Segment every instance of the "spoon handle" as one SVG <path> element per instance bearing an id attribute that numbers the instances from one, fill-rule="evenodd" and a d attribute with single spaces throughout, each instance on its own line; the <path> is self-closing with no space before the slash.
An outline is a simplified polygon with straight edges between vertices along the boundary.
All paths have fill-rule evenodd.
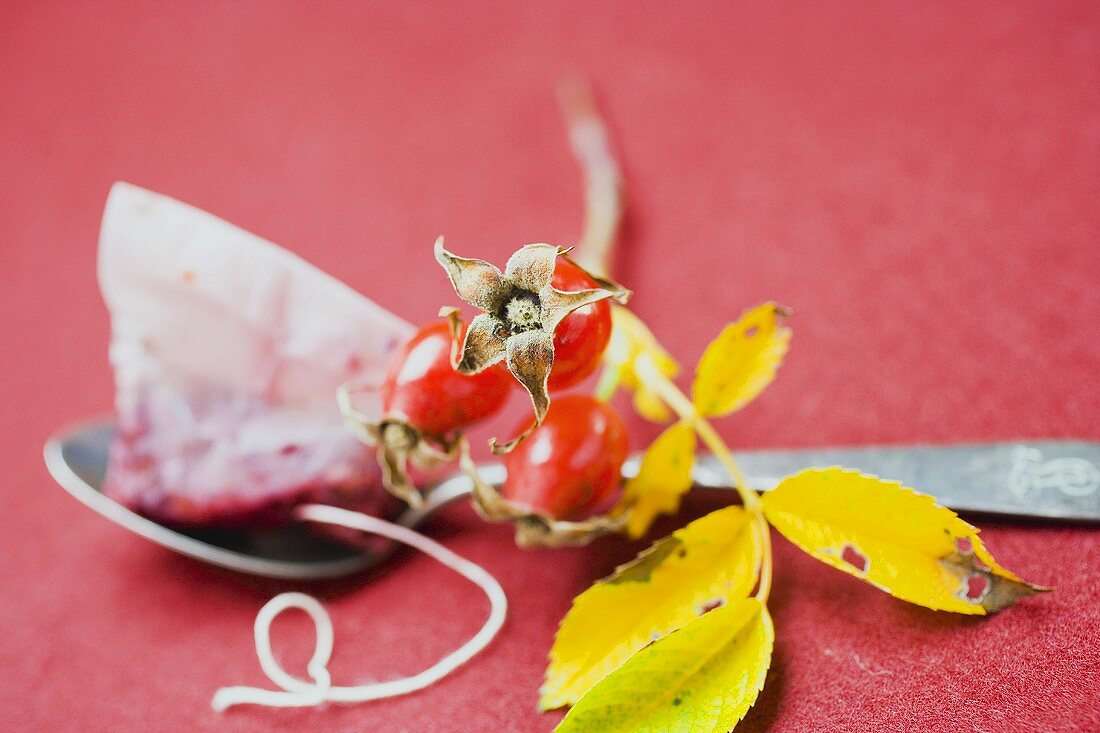
<path id="1" fill-rule="evenodd" d="M 770 490 L 784 477 L 810 467 L 842 466 L 896 481 L 936 497 L 942 504 L 958 511 L 998 514 L 1006 516 L 1092 522 L 1100 521 L 1100 443 L 1080 441 L 1016 441 L 978 444 L 891 446 L 751 451 L 736 454 L 736 460 L 758 490 Z M 723 470 L 712 455 L 699 458 L 695 476 L 697 483 L 718 488 L 728 481 Z"/>
<path id="2" fill-rule="evenodd" d="M 958 511 L 996 514 L 1005 516 L 1091 522 L 1100 522 L 1100 443 L 1083 441 L 1015 441 L 979 444 L 890 446 L 744 451 L 734 455 L 756 489 L 771 490 L 783 477 L 811 467 L 843 466 L 895 481 L 937 497 L 942 504 Z M 459 473 L 437 484 L 422 508 L 405 510 L 397 522 L 413 528 L 451 502 L 469 495 L 472 488 L 468 478 Z M 722 490 L 731 489 L 728 477 L 715 457 L 705 454 L 697 460 L 692 474 L 697 487 Z M 484 481 L 499 485 L 506 476 L 502 464 L 494 463 L 478 467 Z M 641 454 L 633 454 L 622 468 L 627 479 L 637 474 Z"/>

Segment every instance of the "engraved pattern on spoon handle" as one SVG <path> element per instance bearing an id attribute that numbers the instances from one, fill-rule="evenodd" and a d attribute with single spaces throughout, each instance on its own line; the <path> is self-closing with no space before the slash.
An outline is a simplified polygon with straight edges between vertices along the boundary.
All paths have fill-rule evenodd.
<path id="1" fill-rule="evenodd" d="M 942 504 L 957 510 L 1021 516 L 1090 521 L 1100 521 L 1100 443 L 1081 441 L 1016 441 L 996 443 L 937 446 L 876 446 L 872 447 L 750 451 L 735 453 L 735 457 L 756 488 L 766 490 L 774 487 L 781 478 L 809 467 L 842 466 L 896 481 L 937 497 Z M 729 481 L 715 459 L 710 455 L 700 457 L 695 478 L 703 485 L 720 487 Z"/>

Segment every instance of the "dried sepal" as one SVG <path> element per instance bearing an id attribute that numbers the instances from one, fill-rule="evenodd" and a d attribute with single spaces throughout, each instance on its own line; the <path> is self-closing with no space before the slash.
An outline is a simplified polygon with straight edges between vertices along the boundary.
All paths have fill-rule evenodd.
<path id="1" fill-rule="evenodd" d="M 544 288 L 550 286 L 557 258 L 562 251 L 556 246 L 543 243 L 525 245 L 511 255 L 506 265 L 504 277 L 514 286 L 537 294 Z"/>
<path id="2" fill-rule="evenodd" d="M 450 362 L 452 367 L 457 370 L 461 362 L 464 344 L 461 316 L 460 315 L 460 309 L 452 306 L 445 306 L 440 308 L 438 315 L 446 320 L 451 336 Z"/>
<path id="3" fill-rule="evenodd" d="M 469 453 L 467 445 L 463 442 L 459 450 L 461 467 L 473 484 L 472 502 L 476 512 L 484 519 L 491 522 L 512 522 L 515 526 L 515 539 L 517 546 L 525 548 L 544 547 L 582 546 L 605 534 L 622 531 L 631 517 L 629 510 L 615 515 L 598 515 L 582 521 L 572 521 L 558 520 L 544 513 L 534 511 L 530 508 L 507 499 L 493 486 L 482 479 Z"/>
<path id="4" fill-rule="evenodd" d="M 438 314 L 447 319 L 452 338 L 452 346 L 450 356 L 451 367 L 463 374 L 470 375 L 476 374 L 498 363 L 506 357 L 506 343 L 499 335 L 500 323 L 495 317 L 483 313 L 474 317 L 463 335 L 462 323 L 457 307 L 443 307 Z"/>
<path id="5" fill-rule="evenodd" d="M 408 468 L 410 463 L 418 468 L 428 470 L 455 459 L 458 451 L 458 440 L 445 438 L 437 442 L 430 439 L 404 421 L 391 418 L 374 419 L 355 407 L 353 395 L 364 390 L 363 384 L 347 383 L 340 386 L 337 392 L 337 401 L 347 427 L 361 442 L 376 448 L 376 457 L 382 473 L 382 482 L 387 491 L 414 508 L 423 507 L 424 495 L 409 475 Z"/>
<path id="6" fill-rule="evenodd" d="M 419 439 L 406 434 L 405 426 L 400 423 L 381 424 L 378 430 L 371 432 L 378 434 L 379 438 L 375 444 L 377 460 L 382 471 L 382 483 L 390 493 L 416 509 L 424 505 L 419 491 L 409 476 L 407 468 L 410 457 L 411 446 Z"/>
<path id="7" fill-rule="evenodd" d="M 369 391 L 369 387 L 360 383 L 350 382 L 339 386 L 336 394 L 338 406 L 344 419 L 345 426 L 360 441 L 369 445 L 375 445 L 380 441 L 381 435 L 380 427 L 373 418 L 355 407 L 353 396 L 358 392 Z"/>
<path id="8" fill-rule="evenodd" d="M 626 522 L 626 516 L 617 516 L 603 515 L 580 521 L 555 520 L 539 514 L 532 514 L 516 522 L 516 545 L 523 548 L 546 547 L 584 546 L 600 536 L 621 531 Z"/>
<path id="9" fill-rule="evenodd" d="M 510 339 L 507 354 L 507 367 L 528 392 L 532 403 L 535 419 L 522 433 L 503 444 L 498 444 L 495 438 L 490 440 L 490 446 L 493 452 L 499 455 L 508 453 L 542 423 L 551 403 L 548 388 L 548 380 L 554 359 L 553 335 L 542 331 L 533 331 L 519 334 Z"/>
<path id="10" fill-rule="evenodd" d="M 568 254 L 570 250 L 563 250 L 559 256 L 572 264 L 583 272 L 594 281 L 596 282 L 599 287 L 612 293 L 612 298 L 621 305 L 625 305 L 630 299 L 633 293 L 621 284 L 605 275 L 597 273 L 589 269 Z"/>
<path id="11" fill-rule="evenodd" d="M 561 321 L 573 311 L 590 304 L 606 299 L 608 291 L 601 288 L 590 289 L 579 291 L 561 291 L 549 285 L 540 292 L 541 310 L 541 319 L 546 330 L 553 331 Z"/>
<path id="12" fill-rule="evenodd" d="M 558 290 L 551 285 L 556 259 L 566 252 L 550 244 L 529 244 L 519 249 L 510 257 L 503 273 L 486 261 L 457 256 L 445 249 L 441 238 L 435 242 L 434 257 L 445 269 L 458 297 L 484 311 L 473 319 L 459 347 L 451 351 L 452 366 L 462 374 L 474 374 L 504 359 L 510 371 L 530 394 L 535 420 L 529 429 L 505 443 L 489 442 L 495 454 L 506 454 L 542 423 L 550 402 L 547 382 L 554 359 L 553 333 L 563 319 L 578 308 L 609 298 L 625 302 L 630 293 L 616 283 L 589 275 L 600 284 L 599 288 L 571 292 Z M 462 326 L 454 309 L 445 308 L 440 313 L 449 319 L 456 344 Z"/>
<path id="13" fill-rule="evenodd" d="M 433 470 L 442 465 L 456 460 L 461 439 L 461 434 L 457 432 L 451 436 L 435 437 L 428 439 L 422 438 L 417 445 L 417 449 L 409 453 L 409 459 L 413 465 L 422 470 Z"/>
<path id="14" fill-rule="evenodd" d="M 445 270 L 452 285 L 459 298 L 471 305 L 487 312 L 495 311 L 499 305 L 497 298 L 502 289 L 504 276 L 496 266 L 481 259 L 457 257 L 443 248 L 444 237 L 440 236 L 436 241 L 434 246 L 435 258 Z"/>
<path id="15" fill-rule="evenodd" d="M 380 425 L 380 439 L 374 444 L 377 449 L 377 459 L 382 470 L 383 485 L 389 492 L 414 508 L 423 507 L 424 494 L 408 474 L 409 463 L 422 470 L 432 470 L 443 464 L 454 460 L 456 454 L 456 441 L 445 441 L 437 444 L 403 421 L 397 420 L 385 420 Z"/>

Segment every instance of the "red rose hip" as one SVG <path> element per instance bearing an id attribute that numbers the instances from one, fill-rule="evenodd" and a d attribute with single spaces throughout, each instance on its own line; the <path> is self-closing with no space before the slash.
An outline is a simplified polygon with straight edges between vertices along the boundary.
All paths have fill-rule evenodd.
<path id="1" fill-rule="evenodd" d="M 554 390 L 566 388 L 577 384 L 595 371 L 608 344 L 612 330 L 611 308 L 608 300 L 602 300 L 577 309 L 565 317 L 557 327 L 554 336 L 554 364 L 548 380 L 548 387 Z M 563 291 L 578 291 L 601 287 L 598 283 L 571 261 L 558 257 L 551 283 L 554 288 Z"/>
<path id="2" fill-rule="evenodd" d="M 472 375 L 463 375 L 451 368 L 450 357 L 453 339 L 447 321 L 439 320 L 422 327 L 392 358 L 381 391 L 383 409 L 386 418 L 400 421 L 426 435 L 437 437 L 465 428 L 495 413 L 504 405 L 514 380 L 501 364 Z"/>
<path id="3" fill-rule="evenodd" d="M 506 456 L 507 479 L 501 489 L 502 495 L 511 501 L 545 513 L 556 519 L 576 519 L 596 507 L 611 495 L 621 483 L 621 469 L 628 452 L 628 435 L 621 418 L 609 404 L 584 395 L 559 397 L 552 402 L 543 424 Z"/>

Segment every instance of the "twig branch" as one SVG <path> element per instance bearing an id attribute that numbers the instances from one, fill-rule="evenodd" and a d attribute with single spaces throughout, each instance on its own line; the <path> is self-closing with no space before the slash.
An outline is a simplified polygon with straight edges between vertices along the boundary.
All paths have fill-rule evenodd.
<path id="1" fill-rule="evenodd" d="M 610 275 L 614 248 L 617 241 L 624 208 L 622 178 L 620 168 L 612 152 L 608 132 L 596 106 L 591 88 L 584 80 L 576 79 L 563 83 L 559 89 L 559 102 L 566 124 L 574 156 L 581 168 L 585 184 L 585 214 L 583 230 L 577 248 L 576 260 L 585 268 L 601 277 Z"/>

